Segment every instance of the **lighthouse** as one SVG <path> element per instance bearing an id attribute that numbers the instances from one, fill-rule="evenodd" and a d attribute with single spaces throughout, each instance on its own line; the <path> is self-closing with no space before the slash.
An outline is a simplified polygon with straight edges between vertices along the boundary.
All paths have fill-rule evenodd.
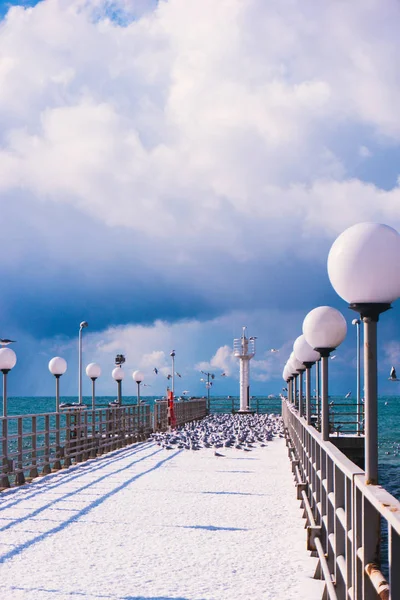
<path id="1" fill-rule="evenodd" d="M 250 397 L 249 390 L 249 382 L 250 360 L 255 356 L 255 342 L 256 338 L 254 337 L 246 338 L 246 327 L 243 327 L 242 337 L 234 340 L 233 352 L 235 357 L 239 358 L 240 364 L 240 406 L 239 413 L 246 413 L 250 412 L 249 401 Z"/>

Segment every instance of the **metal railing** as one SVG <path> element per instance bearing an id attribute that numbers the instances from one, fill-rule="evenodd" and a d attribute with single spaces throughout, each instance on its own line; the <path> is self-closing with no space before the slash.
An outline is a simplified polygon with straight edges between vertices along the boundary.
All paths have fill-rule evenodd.
<path id="1" fill-rule="evenodd" d="M 147 438 L 152 429 L 150 407 L 146 405 L 127 406 L 90 410 L 64 410 L 59 413 L 35 414 L 5 417 L 0 418 L 2 436 L 0 457 L 1 471 L 0 487 L 5 488 L 13 484 L 20 485 L 42 474 L 46 474 L 107 452 Z"/>
<path id="2" fill-rule="evenodd" d="M 280 413 L 281 409 L 281 401 L 279 397 L 270 398 L 262 397 L 250 397 L 250 409 L 258 414 L 273 413 Z M 237 397 L 211 397 L 209 405 L 209 413 L 226 413 L 238 411 L 240 407 L 240 399 Z"/>
<path id="3" fill-rule="evenodd" d="M 176 421 L 176 426 L 180 426 L 190 421 L 201 419 L 207 415 L 207 399 L 195 399 L 192 400 L 174 403 L 174 410 Z M 167 401 L 163 401 L 154 403 L 153 424 L 153 429 L 156 431 L 165 431 L 168 427 L 168 412 Z"/>
<path id="4" fill-rule="evenodd" d="M 364 404 L 361 404 L 358 408 L 356 400 L 350 400 L 346 402 L 341 402 L 336 399 L 329 401 L 329 431 L 332 433 L 342 433 L 360 435 L 364 435 Z M 321 403 L 316 401 L 314 397 L 310 403 L 312 419 L 314 425 L 318 431 L 320 431 L 321 421 Z M 306 415 L 306 401 L 303 397 L 302 414 Z M 297 400 L 296 406 L 299 404 Z"/>
<path id="5" fill-rule="evenodd" d="M 151 431 L 158 429 L 165 430 L 167 426 L 167 402 L 155 403 L 153 414 L 148 404 L 119 406 L 92 410 L 76 409 L 69 409 L 56 413 L 34 414 L 4 417 L 0 418 L 0 490 L 15 485 L 21 485 L 35 478 L 103 454 L 105 453 L 148 438 Z M 180 425 L 207 416 L 206 399 L 197 399 L 175 404 L 176 425 Z"/>
<path id="6" fill-rule="evenodd" d="M 351 461 L 330 442 L 321 440 L 321 434 L 311 426 L 307 426 L 305 419 L 299 416 L 293 405 L 283 399 L 282 410 L 288 448 L 296 483 L 298 499 L 302 500 L 307 526 L 307 548 L 319 556 L 319 577 L 325 580 L 324 600 L 400 600 L 400 502 L 379 485 L 366 485 L 364 472 Z M 387 526 L 388 543 L 384 553 L 380 546 L 381 521 Z M 382 564 L 387 568 L 389 583 L 382 574 Z"/>

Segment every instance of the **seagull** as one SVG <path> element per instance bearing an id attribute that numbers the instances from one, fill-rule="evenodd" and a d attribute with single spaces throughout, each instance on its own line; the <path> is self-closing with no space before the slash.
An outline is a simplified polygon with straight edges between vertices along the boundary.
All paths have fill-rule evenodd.
<path id="1" fill-rule="evenodd" d="M 3 346 L 3 347 L 16 342 L 15 340 L 11 340 L 6 338 L 2 339 L 0 339 L 0 345 Z"/>
<path id="2" fill-rule="evenodd" d="M 172 378 L 172 375 L 170 374 L 168 374 L 167 377 L 168 380 Z"/>
<path id="3" fill-rule="evenodd" d="M 275 353 L 279 352 L 279 349 L 271 348 L 270 351 L 271 353 Z"/>
<path id="4" fill-rule="evenodd" d="M 153 370 L 153 371 L 157 376 L 158 372 L 158 369 L 155 367 Z"/>
<path id="5" fill-rule="evenodd" d="M 175 374 L 179 377 L 181 378 L 181 374 L 177 372 Z"/>
<path id="6" fill-rule="evenodd" d="M 329 358 L 332 360 L 334 360 L 336 357 L 336 355 L 334 355 Z"/>
<path id="7" fill-rule="evenodd" d="M 225 372 L 221 374 L 221 377 L 226 377 L 227 375 Z"/>

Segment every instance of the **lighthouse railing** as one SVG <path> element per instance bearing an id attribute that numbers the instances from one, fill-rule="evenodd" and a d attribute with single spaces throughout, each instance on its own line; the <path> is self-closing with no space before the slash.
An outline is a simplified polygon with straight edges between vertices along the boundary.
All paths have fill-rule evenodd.
<path id="1" fill-rule="evenodd" d="M 319 574 L 326 583 L 325 598 L 329 600 L 395 600 L 400 597 L 400 502 L 379 485 L 366 485 L 364 471 L 358 467 L 330 442 L 322 440 L 322 435 L 302 418 L 290 403 L 282 400 L 282 416 L 284 421 L 288 450 L 297 489 L 297 498 L 302 501 L 307 523 L 307 545 L 309 550 L 315 552 L 319 558 Z M 386 531 L 385 538 L 381 538 L 381 531 Z M 383 573 L 387 573 L 387 581 Z"/>

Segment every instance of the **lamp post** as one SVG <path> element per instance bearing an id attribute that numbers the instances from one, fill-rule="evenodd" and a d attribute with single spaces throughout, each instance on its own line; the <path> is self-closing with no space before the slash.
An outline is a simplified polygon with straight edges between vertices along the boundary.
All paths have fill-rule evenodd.
<path id="1" fill-rule="evenodd" d="M 357 364 L 357 435 L 360 435 L 361 431 L 361 372 L 360 365 L 361 353 L 360 326 L 361 322 L 360 319 L 353 319 L 351 324 L 356 326 L 357 336 L 356 362 Z"/>
<path id="2" fill-rule="evenodd" d="M 378 461 L 377 376 L 377 324 L 380 314 L 391 308 L 391 303 L 400 297 L 400 236 L 397 231 L 386 225 L 374 223 L 360 223 L 345 230 L 334 242 L 328 256 L 328 274 L 332 285 L 336 292 L 348 303 L 350 308 L 358 312 L 363 323 L 364 337 L 364 377 L 365 399 L 365 475 L 367 484 L 378 484 Z"/>
<path id="3" fill-rule="evenodd" d="M 137 405 L 140 405 L 140 385 L 142 382 L 144 378 L 144 373 L 139 370 L 137 370 L 133 372 L 132 376 L 134 380 L 137 384 Z"/>
<path id="4" fill-rule="evenodd" d="M 48 367 L 51 374 L 54 375 L 56 382 L 56 413 L 59 413 L 60 409 L 59 381 L 60 377 L 66 372 L 67 368 L 67 362 L 61 357 L 53 357 L 49 362 Z"/>
<path id="5" fill-rule="evenodd" d="M 119 366 L 113 369 L 112 374 L 113 379 L 117 382 L 117 401 L 118 405 L 121 405 L 122 401 L 121 386 L 122 388 L 122 380 L 124 379 L 125 373 L 123 369 Z"/>
<path id="6" fill-rule="evenodd" d="M 321 306 L 314 309 L 307 314 L 303 322 L 303 332 L 305 339 L 312 349 L 320 353 L 321 357 L 321 402 L 322 408 L 321 429 L 322 439 L 325 441 L 329 440 L 329 416 L 328 393 L 328 361 L 330 353 L 338 346 L 342 343 L 345 338 L 347 330 L 346 322 L 342 314 L 334 308 L 327 306 Z"/>
<path id="7" fill-rule="evenodd" d="M 315 378 L 315 385 L 316 385 L 315 389 L 316 407 L 317 421 L 319 429 L 320 429 L 320 409 L 321 411 L 320 402 L 320 368 L 321 358 L 320 358 L 316 361 Z"/>
<path id="8" fill-rule="evenodd" d="M 78 367 L 79 371 L 78 376 L 78 402 L 80 406 L 82 403 L 82 330 L 88 327 L 88 322 L 84 321 L 80 323 L 78 339 Z"/>
<path id="9" fill-rule="evenodd" d="M 312 365 L 319 360 L 320 356 L 319 352 L 315 351 L 307 342 L 303 334 L 295 340 L 293 347 L 293 351 L 297 359 L 304 364 L 306 371 L 306 417 L 307 425 L 311 425 L 311 378 L 310 373 Z"/>
<path id="10" fill-rule="evenodd" d="M 289 358 L 289 367 L 291 370 L 292 375 L 294 379 L 294 401 L 295 407 L 297 402 L 297 392 L 299 392 L 298 397 L 299 398 L 298 403 L 298 407 L 300 416 L 302 415 L 301 402 L 301 395 L 302 373 L 304 372 L 305 368 L 302 362 L 300 362 L 295 356 L 293 351 Z M 299 389 L 297 389 L 297 379 L 300 375 L 299 382 Z"/>
<path id="11" fill-rule="evenodd" d="M 0 487 L 10 487 L 10 483 L 8 477 L 9 464 L 8 461 L 8 432 L 7 409 L 7 376 L 10 370 L 15 366 L 17 359 L 15 352 L 9 348 L 2 347 L 0 350 L 0 369 L 3 374 L 3 427 L 2 438 L 3 436 L 2 449 L 3 459 L 2 472 L 0 482 Z"/>
<path id="12" fill-rule="evenodd" d="M 56 383 L 56 407 L 55 426 L 56 434 L 55 432 L 56 440 L 56 459 L 53 465 L 53 469 L 57 470 L 61 469 L 61 464 L 60 459 L 61 455 L 60 442 L 60 404 L 59 383 L 60 377 L 67 371 L 67 362 L 61 357 L 54 357 L 49 362 L 48 366 L 50 373 L 54 375 Z M 48 463 L 44 466 L 43 473 L 47 473 L 52 472 Z"/>
<path id="13" fill-rule="evenodd" d="M 288 402 L 291 402 L 291 381 L 292 379 L 287 364 L 286 364 L 283 370 L 282 376 L 287 385 L 287 396 Z"/>
<path id="14" fill-rule="evenodd" d="M 172 394 L 174 397 L 174 393 L 175 371 L 175 365 L 174 367 L 175 359 L 175 354 L 176 356 L 175 350 L 172 350 L 170 354 L 172 361 L 172 375 L 171 388 Z"/>
<path id="15" fill-rule="evenodd" d="M 86 370 L 86 374 L 92 381 L 92 410 L 95 410 L 95 382 L 97 378 L 101 375 L 101 367 L 96 363 L 91 363 L 87 365 Z"/>
<path id="16" fill-rule="evenodd" d="M 210 381 L 210 377 L 213 380 L 215 378 L 215 374 L 209 372 L 205 372 L 201 370 L 201 373 L 207 376 L 207 380 L 201 379 L 201 381 L 205 381 L 206 385 L 207 393 L 207 407 L 208 413 L 210 410 L 210 390 L 212 385 L 212 381 Z"/>

